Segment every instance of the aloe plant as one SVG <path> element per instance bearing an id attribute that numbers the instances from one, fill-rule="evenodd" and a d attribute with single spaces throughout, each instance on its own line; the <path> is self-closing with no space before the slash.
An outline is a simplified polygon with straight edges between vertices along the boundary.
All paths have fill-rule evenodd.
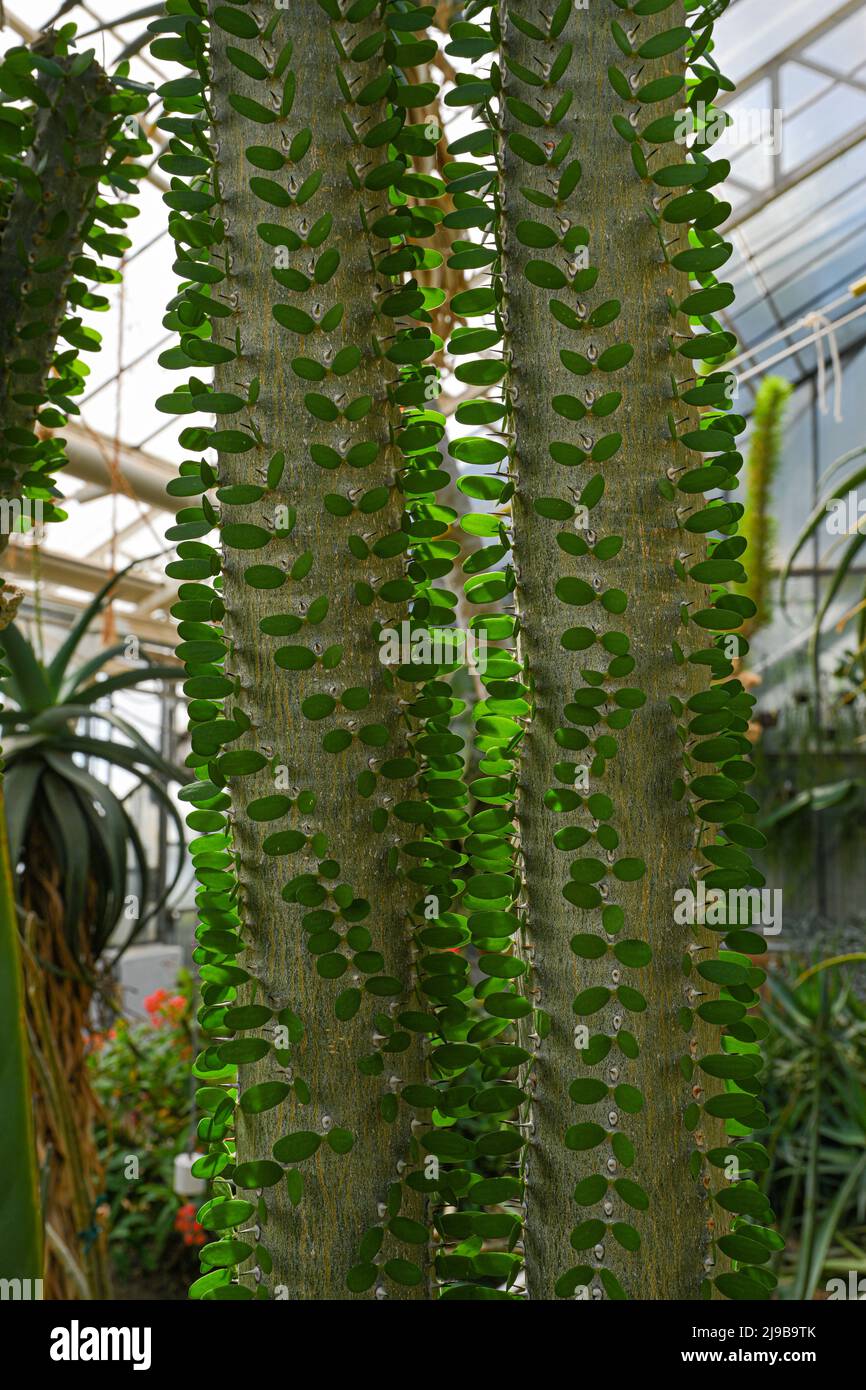
<path id="1" fill-rule="evenodd" d="M 443 101 L 480 117 L 450 148 L 444 183 L 421 170 L 440 134 L 433 120 L 410 123 L 439 93 L 412 72 L 431 61 L 433 8 L 401 0 L 318 0 L 289 8 L 176 0 L 152 27 L 154 55 L 183 63 L 191 74 L 163 87 L 171 218 L 182 283 L 166 320 L 181 336 L 161 361 L 186 376 L 159 408 L 217 418 L 181 431 L 188 458 L 171 490 L 194 503 L 178 516 L 178 607 L 197 783 L 188 789 L 199 890 L 204 1049 L 195 1066 L 212 1193 L 198 1217 L 212 1233 L 193 1295 L 210 1299 L 392 1297 L 529 1298 L 769 1296 L 769 1205 L 751 1176 L 767 1158 L 745 1135 L 764 1115 L 756 1099 L 761 1023 L 752 1017 L 764 940 L 744 925 L 684 928 L 673 916 L 677 893 L 757 886 L 746 730 L 752 702 L 732 673 L 747 644 L 733 634 L 755 606 L 722 586 L 744 581 L 738 505 L 703 493 L 733 490 L 742 461 L 723 362 L 736 343 L 714 318 L 733 298 L 715 274 L 727 261 L 712 102 L 723 83 L 712 56 L 712 20 L 727 6 L 656 0 L 586 6 L 471 2 L 453 16 L 447 54 L 463 68 Z M 383 627 L 452 629 L 457 596 L 438 584 L 462 550 L 451 527 L 482 540 L 462 563 L 473 633 L 492 642 L 473 710 L 475 747 L 467 752 L 454 660 L 411 657 L 390 674 L 379 660 Z M 455 372 L 477 395 L 458 406 L 453 474 L 443 468 L 431 315 L 439 300 L 414 277 L 437 263 L 424 240 L 451 235 Z M 457 491 L 478 504 L 462 516 L 435 499 L 457 473 Z M 698 133 L 687 152 L 683 115 Z"/>
<path id="2" fill-rule="evenodd" d="M 8 673 L 0 683 L 5 707 L 0 715 L 3 742 L 9 847 L 13 866 L 24 862 L 25 872 L 17 887 L 25 907 L 41 913 L 53 879 L 59 884 L 63 931 L 74 962 L 84 979 L 91 975 L 125 906 L 130 862 L 135 863 L 143 904 L 149 902 L 150 871 L 135 819 L 109 787 L 86 771 L 77 755 L 84 755 L 135 774 L 137 785 L 147 787 L 175 823 L 183 842 L 183 825 L 165 785 L 172 780 L 190 780 L 182 770 L 167 762 L 130 722 L 112 710 L 99 708 L 97 701 L 155 680 L 177 681 L 178 666 L 145 660 L 141 666 L 101 678 L 102 669 L 128 652 L 125 640 L 99 649 L 95 655 L 77 662 L 77 654 L 126 569 L 107 580 L 79 617 L 50 663 L 42 664 L 29 641 L 13 622 L 3 634 Z M 183 867 L 180 861 L 158 900 L 132 918 L 129 940 L 138 934 L 174 890 Z M 86 726 L 95 718 L 110 725 L 123 739 L 94 736 Z"/>
<path id="3" fill-rule="evenodd" d="M 800 971 L 794 964 L 770 974 L 766 1017 L 770 1030 L 766 1047 L 768 1062 L 767 1094 L 773 1123 L 764 1136 L 771 1160 L 761 1185 L 779 1203 L 781 1252 L 783 1235 L 789 1242 L 788 1253 L 775 1256 L 789 1297 L 812 1300 L 819 1287 L 830 1288 L 829 1280 L 862 1262 L 861 1231 L 866 1200 L 866 1094 L 863 1083 L 866 1040 L 866 1010 L 856 991 L 856 975 L 843 967 L 865 960 L 862 951 L 818 961 Z"/>
<path id="4" fill-rule="evenodd" d="M 40 663 L 29 641 L 13 622 L 3 633 L 7 674 L 0 684 L 5 706 L 0 716 L 4 756 L 5 822 L 17 910 L 27 935 L 24 963 L 40 1154 L 46 1164 L 47 1216 L 55 1255 L 62 1244 L 83 1269 L 93 1296 L 108 1296 L 108 1279 L 102 1240 L 79 1250 L 82 1233 L 96 1227 L 94 1205 L 98 1192 L 98 1169 L 91 1130 L 94 1104 L 86 1069 L 86 1034 L 94 989 L 100 988 L 100 961 L 118 924 L 126 930 L 115 960 L 168 899 L 184 867 L 182 854 L 166 888 L 149 904 L 151 874 L 135 818 L 120 797 L 84 767 L 83 758 L 94 758 L 134 775 L 136 789 L 147 788 L 176 826 L 181 845 L 185 829 L 166 784 L 189 776 L 165 761 L 127 720 L 97 702 L 155 679 L 177 680 L 178 666 L 150 663 L 102 678 L 103 668 L 127 649 L 122 641 L 79 661 L 78 653 L 121 575 L 111 577 L 88 605 L 49 664 Z M 47 1287 L 55 1297 L 66 1290 L 64 1270 L 51 1264 Z M 115 737 L 95 736 L 87 728 L 94 717 L 110 725 Z M 137 873 L 136 896 L 129 896 L 131 866 Z"/>

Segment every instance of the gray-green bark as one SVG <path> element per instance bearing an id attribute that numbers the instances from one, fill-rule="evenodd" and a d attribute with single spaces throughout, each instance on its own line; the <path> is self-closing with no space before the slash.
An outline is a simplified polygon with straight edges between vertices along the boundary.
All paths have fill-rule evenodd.
<path id="1" fill-rule="evenodd" d="M 403 559 L 354 558 L 347 545 L 351 535 L 374 539 L 399 530 L 402 504 L 394 483 L 399 454 L 390 439 L 398 414 L 386 397 L 386 374 L 372 344 L 387 332 L 376 315 L 375 298 L 386 282 L 373 269 L 373 255 L 384 248 L 365 231 L 361 214 L 381 199 L 353 188 L 347 166 L 386 158 L 387 147 L 358 152 L 340 116 L 345 103 L 336 79 L 338 56 L 325 14 L 311 2 L 283 10 L 272 41 L 238 38 L 211 24 L 216 170 L 227 234 L 228 278 L 220 291 L 233 306 L 232 318 L 216 320 L 214 339 L 230 345 L 240 332 L 241 360 L 216 369 L 217 391 L 244 391 L 257 376 L 262 390 L 251 416 L 264 441 L 249 453 L 221 455 L 220 484 L 263 482 L 269 458 L 284 450 L 285 468 L 279 486 L 252 507 L 223 506 L 223 521 L 252 522 L 273 531 L 281 505 L 297 515 L 289 536 L 276 536 L 251 558 L 297 573 L 279 590 L 251 588 L 243 579 L 250 552 L 224 548 L 225 628 L 230 641 L 229 666 L 241 679 L 241 703 L 253 726 L 242 745 L 263 750 L 271 762 L 262 772 L 231 782 L 246 954 L 240 960 L 260 983 L 257 1000 L 301 1016 L 305 1036 L 293 1055 L 294 1077 L 306 1081 L 312 1094 L 308 1105 L 292 1095 L 285 1104 L 257 1116 L 237 1115 L 238 1160 L 269 1158 L 274 1141 L 294 1131 L 350 1130 L 355 1140 L 350 1154 L 333 1154 L 326 1143 L 302 1166 L 306 1192 L 293 1208 L 284 1182 L 267 1190 L 268 1220 L 263 1236 L 275 1265 L 267 1285 L 293 1299 L 341 1299 L 364 1232 L 381 1221 L 388 1192 L 411 1148 L 410 1110 L 402 1105 L 393 1124 L 382 1119 L 379 1101 L 400 1083 L 419 1079 L 422 1068 L 417 1034 L 404 1052 L 385 1053 L 381 1076 L 362 1075 L 357 1060 L 378 1052 L 382 1042 L 374 1015 L 395 1016 L 410 987 L 411 959 L 408 910 L 418 893 L 395 872 L 397 830 L 373 818 L 409 794 L 406 782 L 377 777 L 372 791 L 357 780 L 406 749 L 406 723 L 371 627 L 375 619 L 398 624 L 403 611 L 378 600 L 362 605 L 355 585 L 377 586 L 403 573 Z M 337 911 L 330 892 L 342 883 L 371 905 L 362 923 L 384 961 L 373 973 L 400 980 L 400 999 L 364 994 L 360 1011 L 347 1023 L 335 1018 L 335 996 L 371 977 L 358 968 L 344 939 L 330 951 L 347 959 L 341 979 L 322 979 L 307 944 L 309 908 L 281 900 L 281 887 L 297 873 L 313 874 L 326 859 L 337 862 L 319 878 L 329 892 L 323 909 Z M 287 154 L 291 138 L 309 128 L 313 143 L 298 164 L 265 176 L 296 192 L 302 181 L 321 171 L 322 185 L 304 207 L 272 208 L 251 193 L 249 178 L 261 173 L 244 155 L 253 144 Z M 229 105 L 229 92 L 278 106 L 281 83 L 255 81 L 227 60 L 229 44 L 269 67 L 289 39 L 297 88 L 291 114 L 271 124 L 253 124 Z M 280 670 L 273 657 L 287 639 L 261 634 L 260 621 L 276 614 L 304 615 L 325 596 L 327 614 L 289 640 L 313 649 L 318 663 L 309 670 Z M 302 238 L 326 212 L 334 221 L 322 245 L 290 252 L 287 262 L 256 233 L 263 221 L 289 227 Z M 343 321 L 331 332 L 300 335 L 275 323 L 270 306 L 291 303 L 318 320 L 336 302 L 344 305 Z M 358 422 L 316 420 L 304 402 L 311 389 L 340 402 L 369 393 L 373 410 Z M 361 363 L 347 375 L 313 383 L 294 373 L 290 361 L 299 354 L 327 364 L 347 345 L 360 349 Z M 271 272 L 281 265 L 312 275 L 315 261 L 331 248 L 341 255 L 334 277 L 302 294 L 282 288 Z M 321 468 L 310 457 L 311 444 L 327 445 L 344 456 L 353 445 L 372 438 L 380 444 L 377 459 L 365 468 Z M 287 820 L 262 825 L 244 815 L 245 804 L 283 789 L 296 802 Z M 325 496 L 340 493 L 354 501 L 377 486 L 391 489 L 383 509 L 337 517 L 327 510 Z M 307 836 L 307 848 L 288 857 L 271 857 L 261 849 L 267 834 L 290 826 Z M 341 705 L 324 718 L 308 718 L 302 707 L 313 696 L 339 697 L 348 690 L 369 692 L 369 703 Z M 345 752 L 324 752 L 321 736 L 338 728 L 356 735 Z M 277 1074 L 272 1058 L 242 1071 L 242 1089 Z M 380 121 L 385 108 L 377 104 L 345 112 L 354 120 Z M 244 8 L 263 27 L 273 15 L 272 6 L 257 2 Z M 356 736 L 372 724 L 388 730 L 384 747 Z M 340 30 L 354 44 L 374 28 L 372 20 Z M 388 1290 L 388 1297 L 424 1297 L 424 1284 Z M 418 1217 L 421 1199 L 407 1193 L 402 1214 Z M 315 795 L 315 808 L 302 813 L 296 801 L 305 790 Z M 318 658 L 337 646 L 343 655 L 330 670 Z M 337 916 L 333 926 L 343 939 L 350 923 Z M 405 1253 L 386 1237 L 385 1255 Z"/>
<path id="2" fill-rule="evenodd" d="M 536 1003 L 552 1017 L 551 1034 L 539 1044 L 527 1184 L 526 1253 L 529 1297 L 550 1299 L 558 1277 L 572 1265 L 606 1266 L 632 1298 L 695 1299 L 707 1270 L 709 1202 L 686 1166 L 695 1141 L 683 1127 L 683 1112 L 694 1097 L 680 1070 L 680 1057 L 713 1051 L 712 1030 L 697 1019 L 688 1037 L 677 1022 L 677 1010 L 690 1003 L 681 961 L 692 934 L 673 922 L 674 892 L 688 885 L 694 862 L 693 824 L 673 790 L 683 764 L 668 697 L 686 700 L 706 683 L 698 668 L 674 661 L 672 639 L 689 649 L 678 606 L 701 595 L 697 585 L 679 586 L 673 569 L 683 540 L 656 485 L 669 468 L 689 462 L 668 437 L 667 412 L 687 413 L 672 401 L 671 376 L 688 376 L 688 365 L 669 356 L 670 307 L 687 293 L 687 278 L 667 267 L 647 212 L 654 189 L 639 178 L 610 117 L 625 108 L 608 83 L 607 67 L 624 61 L 609 31 L 616 7 L 599 2 L 574 12 L 556 43 L 532 42 L 507 20 L 510 10 L 541 24 L 534 4 L 502 5 L 504 52 L 533 71 L 570 41 L 575 53 L 557 88 L 539 94 L 553 105 L 566 90 L 575 94 L 568 114 L 553 134 L 526 128 L 503 106 L 505 131 L 558 141 L 569 130 L 576 137 L 567 159 L 582 162 L 582 176 L 565 207 L 554 212 L 531 205 L 518 191 L 523 185 L 551 194 L 551 170 L 526 163 L 504 145 L 504 257 L 517 484 L 513 508 L 522 654 L 534 693 L 534 716 L 523 743 L 519 811 Z M 618 937 L 648 940 L 654 957 L 643 970 L 626 970 L 609 953 L 594 961 L 574 955 L 568 942 L 575 932 L 603 933 L 599 913 L 571 906 L 562 896 L 572 857 L 553 846 L 554 831 L 574 822 L 592 829 L 591 812 L 557 816 L 544 806 L 558 760 L 589 764 L 594 756 L 556 748 L 565 705 L 583 685 L 581 669 L 604 670 L 612 657 L 597 644 L 588 651 L 566 651 L 559 642 L 564 629 L 579 624 L 626 633 L 637 665 L 624 684 L 641 688 L 648 698 L 627 729 L 617 734 L 618 752 L 587 790 L 609 795 L 620 846 L 607 857 L 641 857 L 650 870 L 638 882 L 610 883 L 609 902 L 623 906 L 626 924 Z M 585 293 L 558 292 L 571 305 L 621 299 L 622 313 L 610 326 L 577 334 L 554 320 L 547 306 L 552 293 L 528 282 L 523 273 L 527 260 L 544 254 L 520 244 L 515 226 L 528 217 L 565 233 L 560 216 L 589 230 L 589 264 L 600 268 L 597 286 Z M 564 554 L 554 539 L 561 525 L 536 514 L 535 499 L 554 496 L 572 500 L 596 472 L 603 472 L 607 490 L 587 523 L 596 536 L 622 535 L 621 553 L 606 562 Z M 610 1188 L 606 1207 L 579 1208 L 571 1197 L 578 1180 L 596 1174 L 637 1179 L 650 1198 L 647 1212 L 633 1211 Z M 596 1217 L 633 1224 L 643 1238 L 639 1253 L 628 1253 L 608 1234 L 602 1255 L 570 1249 L 569 1234 L 580 1220 Z M 576 1154 L 563 1145 L 567 1127 L 589 1121 L 627 1132 L 637 1153 L 628 1171 L 612 1156 L 609 1144 Z M 638 1087 L 646 1099 L 639 1115 L 619 1115 L 613 1098 L 577 1106 L 568 1096 L 570 1081 L 583 1075 Z M 617 587 L 630 597 L 626 613 L 614 618 L 598 606 L 570 609 L 553 595 L 563 575 L 578 575 L 601 591 Z M 559 350 L 602 349 L 625 342 L 636 349 L 630 365 L 611 375 L 574 376 L 562 363 Z M 646 1013 L 628 1014 L 613 997 L 600 1013 L 581 1019 L 571 1011 L 575 996 L 594 985 L 615 989 L 617 973 L 650 1000 Z M 622 448 L 610 462 L 568 469 L 552 461 L 550 441 L 593 442 L 612 429 L 622 433 Z M 614 1047 L 603 1064 L 587 1068 L 575 1046 L 572 1027 L 585 1023 L 591 1034 L 633 1030 L 641 1055 L 629 1060 Z M 585 388 L 624 393 L 614 416 L 574 423 L 554 413 L 550 400 L 561 393 L 584 397 Z M 540 92 L 521 83 L 503 64 L 504 93 L 532 103 Z M 641 21 L 640 41 L 674 24 L 670 11 Z M 559 248 L 547 256 L 564 270 L 570 258 Z M 653 117 L 677 108 L 674 101 L 651 109 Z M 668 162 L 686 158 L 682 145 Z M 604 1296 L 596 1276 L 592 1296 Z M 604 854 L 590 842 L 585 854 Z"/>

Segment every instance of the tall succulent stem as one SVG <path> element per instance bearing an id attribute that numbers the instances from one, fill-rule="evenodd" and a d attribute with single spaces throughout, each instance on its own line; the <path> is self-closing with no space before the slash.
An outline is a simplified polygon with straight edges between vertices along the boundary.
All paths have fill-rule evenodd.
<path id="1" fill-rule="evenodd" d="M 414 991 L 412 909 L 420 890 L 399 864 L 399 845 L 419 831 L 412 790 L 418 771 L 406 687 L 383 662 L 379 631 L 405 620 L 420 577 L 406 578 L 415 502 L 443 483 L 428 459 L 423 409 L 433 396 L 423 364 L 432 351 L 426 293 L 403 275 L 425 261 L 414 240 L 433 231 L 420 206 L 437 185 L 420 177 L 392 196 L 417 153 L 436 148 L 424 124 L 407 128 L 407 113 L 436 94 L 403 75 L 435 51 L 429 43 L 411 44 L 414 14 L 392 4 L 360 3 L 346 16 L 333 0 L 276 10 L 268 4 L 226 5 L 190 6 L 198 21 L 157 21 L 156 32 L 184 29 L 183 58 L 200 75 L 193 103 L 184 90 L 165 127 L 176 137 L 163 167 L 195 176 L 189 189 L 177 178 L 168 199 L 186 283 L 176 304 L 182 346 L 165 357 L 169 367 L 214 366 L 213 390 L 195 374 L 162 408 L 216 413 L 218 429 L 188 428 L 180 437 L 193 450 L 215 449 L 219 463 L 189 460 L 177 484 L 195 496 L 215 483 L 219 514 L 207 498 L 180 517 L 178 578 L 199 580 L 220 572 L 214 589 L 186 582 L 179 592 L 180 654 L 188 663 L 193 762 L 203 780 L 192 792 L 192 827 L 206 832 L 192 847 L 201 882 L 200 958 L 206 983 L 202 1023 L 214 1039 L 198 1065 L 207 1115 L 200 1131 L 214 1146 L 200 1170 L 218 1181 L 200 1219 L 216 1232 L 255 1219 L 255 1238 L 205 1249 L 201 1296 L 333 1299 L 355 1296 L 424 1297 L 426 1255 L 422 1189 L 402 1183 L 415 1155 L 412 1106 L 399 1104 L 399 1091 L 422 1077 L 422 1026 L 401 1026 Z M 197 539 L 219 524 L 222 554 Z M 228 1085 L 234 1063 L 239 1066 L 237 1109 Z M 406 55 L 399 76 L 391 65 L 394 48 Z"/>
<path id="2" fill-rule="evenodd" d="M 791 384 L 782 377 L 768 376 L 761 383 L 757 391 L 751 420 L 752 428 L 746 472 L 746 510 L 741 530 L 749 546 L 744 556 L 750 578 L 742 590 L 755 604 L 757 612 L 748 627 L 753 635 L 759 626 L 766 627 L 772 620 L 773 612 L 771 592 L 774 566 L 774 547 L 777 529 L 772 510 L 772 491 L 780 463 L 785 411 L 792 392 Z"/>
<path id="3" fill-rule="evenodd" d="M 130 243 L 98 225 L 120 226 L 136 209 L 108 209 L 98 193 L 101 179 L 131 192 L 143 170 L 125 161 L 148 148 L 146 141 L 126 135 L 123 118 L 143 108 L 144 96 L 110 80 L 90 53 L 68 52 L 68 34 L 47 31 L 30 49 L 17 48 L 4 55 L 4 95 L 34 103 L 28 120 L 19 124 L 23 146 L 7 176 L 12 184 L 0 232 L 0 499 L 36 498 L 42 504 L 44 520 L 59 519 L 50 501 L 57 494 L 51 474 L 65 462 L 63 444 L 43 433 L 64 424 L 65 415 L 77 410 L 70 398 L 82 390 L 82 375 L 74 369 L 79 351 L 96 351 L 100 336 L 75 313 L 81 306 L 104 307 L 108 302 L 92 293 L 83 281 L 119 279 L 96 265 L 87 252 L 119 256 Z M 0 536 L 0 555 L 7 548 L 11 528 L 4 513 Z"/>
<path id="4" fill-rule="evenodd" d="M 383 806 L 406 793 L 403 784 L 377 784 L 370 767 L 405 746 L 405 722 L 357 585 L 379 586 L 402 575 L 402 556 L 358 562 L 347 546 L 351 534 L 399 532 L 403 499 L 394 484 L 399 455 L 394 441 L 400 413 L 388 403 L 374 341 L 379 331 L 374 241 L 364 223 L 366 196 L 350 176 L 357 154 L 341 118 L 344 97 L 336 80 L 337 54 L 325 17 L 312 24 L 306 6 L 292 6 L 271 42 L 238 40 L 215 24 L 212 30 L 214 126 L 218 182 L 226 228 L 227 291 L 238 307 L 216 340 L 229 344 L 239 329 L 242 361 L 216 366 L 216 391 L 262 381 L 254 418 L 263 442 L 248 453 L 221 456 L 220 487 L 241 486 L 267 471 L 268 458 L 283 451 L 287 462 L 278 488 L 253 506 L 225 513 L 273 530 L 275 505 L 297 520 L 267 546 L 267 559 L 291 577 L 278 592 L 245 583 L 249 553 L 232 547 L 228 520 L 223 586 L 230 651 L 252 727 L 247 742 L 269 755 L 262 771 L 232 785 L 239 802 L 234 834 L 249 954 L 262 999 L 278 1009 L 290 1007 L 303 1022 L 304 1040 L 292 1060 L 296 1075 L 308 1079 L 311 1097 L 296 1090 L 287 1106 L 240 1118 L 237 1157 L 242 1161 L 268 1154 L 286 1129 L 326 1133 L 332 1125 L 355 1137 L 350 1157 L 322 1145 L 310 1172 L 308 1195 L 293 1212 L 285 1184 L 269 1200 L 273 1281 L 297 1298 L 343 1297 L 346 1273 L 409 1144 L 408 1114 L 389 1124 L 379 1109 L 382 1082 L 360 1073 L 357 1061 L 372 1050 L 374 997 L 351 1020 L 335 1016 L 334 994 L 378 975 L 391 997 L 408 989 L 410 964 L 405 920 L 415 894 L 388 867 L 395 838 L 376 822 Z M 289 257 L 292 277 L 311 276 L 307 292 L 285 295 L 274 274 L 277 252 L 256 233 L 269 210 L 248 191 L 257 171 L 244 152 L 253 141 L 285 158 L 290 136 L 307 130 L 313 143 L 288 176 L 294 189 L 321 177 L 319 192 L 284 215 L 284 224 L 302 239 L 320 216 L 329 218 L 328 232 Z M 258 129 L 230 106 L 229 94 L 260 99 L 261 84 L 230 65 L 228 45 L 270 65 L 288 42 L 294 45 L 289 72 L 298 82 L 290 120 Z M 244 805 L 275 792 L 273 764 L 285 767 L 296 810 L 290 821 L 307 843 L 289 863 L 312 884 L 295 883 L 289 904 L 282 898 L 287 860 L 267 855 L 263 847 L 270 826 L 243 814 Z M 348 373 L 330 376 L 327 400 L 372 399 L 370 415 L 319 420 L 310 411 L 311 381 L 292 369 L 291 357 L 304 354 L 326 365 L 354 347 L 358 360 Z M 386 504 L 374 512 L 335 516 L 328 507 L 339 485 L 354 501 L 381 488 Z M 316 450 L 331 450 L 336 463 L 374 438 L 377 457 L 362 470 L 316 466 Z M 260 629 L 282 612 L 305 620 L 301 646 L 286 646 Z M 269 308 L 287 301 L 316 324 L 310 331 L 281 328 Z M 388 1066 L 405 1082 L 418 1078 L 421 1062 L 417 1040 Z M 322 737 L 339 726 L 352 732 L 344 750 L 323 750 Z M 244 1074 L 244 1086 L 273 1075 L 272 1058 Z M 314 653 L 310 669 L 286 670 L 279 658 Z M 342 303 L 342 319 L 329 331 L 318 330 L 325 312 Z M 350 965 L 353 923 L 364 947 L 359 969 Z M 376 30 L 367 22 L 346 28 L 354 45 Z M 386 117 L 384 101 L 356 113 L 377 123 Z M 265 25 L 266 5 L 245 10 Z"/>
<path id="5" fill-rule="evenodd" d="M 529 1295 L 696 1299 L 713 1289 L 706 1276 L 728 1268 L 712 1244 L 729 1230 L 729 1212 L 707 1201 L 713 1175 L 704 1155 L 725 1149 L 724 1120 L 712 1111 L 721 1091 L 713 1014 L 697 1009 L 708 986 L 693 971 L 716 950 L 711 930 L 676 924 L 676 893 L 694 884 L 703 832 L 685 788 L 716 751 L 722 763 L 747 751 L 740 686 L 707 698 L 707 667 L 721 677 L 732 668 L 720 650 L 706 654 L 703 627 L 730 629 L 741 620 L 689 622 L 704 605 L 700 570 L 713 517 L 690 533 L 682 528 L 698 508 L 674 484 L 694 493 L 726 482 L 725 468 L 696 475 L 694 451 L 734 450 L 730 433 L 700 433 L 699 402 L 726 404 L 720 391 L 689 397 L 696 380 L 679 346 L 691 336 L 689 307 L 688 205 L 666 214 L 665 201 L 700 179 L 673 131 L 685 94 L 687 41 L 681 6 L 595 4 L 545 19 L 538 5 L 508 0 L 499 7 L 502 68 L 503 285 L 517 482 L 513 510 L 521 651 L 534 704 L 521 759 L 519 818 L 534 1000 L 551 1022 L 534 1067 L 533 1140 L 527 1167 L 526 1258 Z M 732 705 L 713 727 L 732 731 L 726 746 L 702 751 L 684 727 L 687 709 L 719 708 Z M 730 779 L 719 783 L 732 822 L 750 808 Z M 711 228 L 715 198 L 694 194 L 693 208 Z M 638 139 L 650 119 L 657 124 L 648 141 Z M 736 514 L 718 511 L 719 530 Z"/>

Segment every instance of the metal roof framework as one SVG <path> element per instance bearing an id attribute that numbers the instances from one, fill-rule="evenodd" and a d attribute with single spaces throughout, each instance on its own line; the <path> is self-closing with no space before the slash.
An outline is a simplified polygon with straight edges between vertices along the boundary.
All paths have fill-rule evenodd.
<path id="1" fill-rule="evenodd" d="M 768 16 L 765 0 L 737 0 L 719 23 L 718 57 L 724 71 L 730 36 L 740 34 L 735 94 L 721 100 L 733 120 L 732 137 L 715 147 L 731 161 L 731 175 L 725 186 L 733 208 L 725 228 L 737 251 L 727 273 L 737 288 L 738 302 L 731 316 L 744 352 L 778 334 L 781 344 L 796 347 L 805 318 L 848 292 L 866 274 L 866 219 L 861 192 L 866 182 L 866 5 L 863 0 L 788 0 L 772 31 L 787 41 L 756 61 L 742 36 Z M 816 370 L 816 349 L 795 352 L 781 370 L 794 381 Z M 861 337 L 866 323 L 852 317 L 832 333 L 839 349 L 846 349 Z M 738 137 L 738 127 L 750 123 L 779 137 L 770 149 Z M 853 297 L 850 305 L 839 304 L 839 321 L 857 307 Z M 759 353 L 748 364 L 761 365 Z"/>
<path id="2" fill-rule="evenodd" d="M 726 103 L 735 125 L 754 109 L 783 112 L 783 128 L 795 134 L 767 159 L 748 142 L 730 140 L 731 180 L 732 214 L 727 227 L 738 250 L 728 272 L 738 291 L 738 305 L 728 316 L 756 373 L 745 387 L 751 393 L 761 370 L 762 355 L 754 346 L 770 336 L 796 348 L 779 369 L 796 381 L 814 376 L 825 340 L 798 350 L 803 320 L 866 274 L 866 225 L 857 196 L 866 183 L 866 118 L 848 126 L 826 119 L 827 100 L 849 102 L 866 117 L 866 0 L 786 0 L 784 17 L 764 0 L 734 0 L 717 26 L 716 56 L 725 71 L 731 54 L 739 89 Z M 123 313 L 114 302 L 106 322 L 94 321 L 105 337 L 103 353 L 93 361 L 92 383 L 81 399 L 82 417 L 65 430 L 70 461 L 64 476 L 72 522 L 50 530 L 36 567 L 26 539 L 12 545 L 10 567 L 25 588 L 40 588 L 43 601 L 80 609 L 101 580 L 136 556 L 147 557 L 117 592 L 129 629 L 170 648 L 174 630 L 168 612 L 174 587 L 164 579 L 165 530 L 179 506 L 164 491 L 183 453 L 168 433 L 178 422 L 155 411 L 153 401 L 168 387 L 155 358 L 170 339 L 161 324 L 161 307 L 173 291 L 172 254 L 159 195 L 166 183 L 151 165 L 139 224 L 131 224 L 134 246 L 124 260 Z M 58 6 L 57 0 L 29 0 L 26 21 L 5 7 L 4 45 L 33 37 L 37 25 L 74 19 L 109 66 L 147 22 L 131 0 L 103 0 Z M 156 82 L 178 73 L 172 64 L 156 64 L 144 50 L 131 58 L 132 76 Z M 846 361 L 866 335 L 866 318 L 833 330 Z M 756 42 L 772 49 L 755 62 L 751 49 L 743 58 L 744 35 L 764 24 Z M 148 135 L 158 145 L 152 125 L 159 103 L 155 98 L 147 117 Z M 799 138 L 817 122 L 817 140 Z M 147 447 L 160 438 L 159 453 Z M 449 413 L 457 401 L 442 402 Z"/>

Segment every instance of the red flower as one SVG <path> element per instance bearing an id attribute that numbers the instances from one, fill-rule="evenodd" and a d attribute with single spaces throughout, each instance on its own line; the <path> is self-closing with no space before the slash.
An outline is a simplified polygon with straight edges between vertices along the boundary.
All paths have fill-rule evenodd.
<path id="1" fill-rule="evenodd" d="M 173 1024 L 181 1022 L 188 1008 L 189 1002 L 186 997 L 180 994 L 170 996 L 165 988 L 158 988 L 144 999 L 144 1006 L 150 1016 L 151 1024 L 158 1029 L 166 1022 Z"/>
<path id="2" fill-rule="evenodd" d="M 162 1009 L 163 1003 L 168 997 L 168 991 L 163 988 L 158 988 L 144 999 L 144 1006 L 151 1017 L 151 1023 L 156 1027 L 162 1026 L 163 1018 Z"/>
<path id="3" fill-rule="evenodd" d="M 195 1218 L 196 1208 L 194 1203 L 187 1203 L 179 1208 L 175 1216 L 174 1227 L 182 1236 L 184 1244 L 188 1246 L 200 1246 L 204 1244 L 207 1238 L 204 1229 Z"/>

